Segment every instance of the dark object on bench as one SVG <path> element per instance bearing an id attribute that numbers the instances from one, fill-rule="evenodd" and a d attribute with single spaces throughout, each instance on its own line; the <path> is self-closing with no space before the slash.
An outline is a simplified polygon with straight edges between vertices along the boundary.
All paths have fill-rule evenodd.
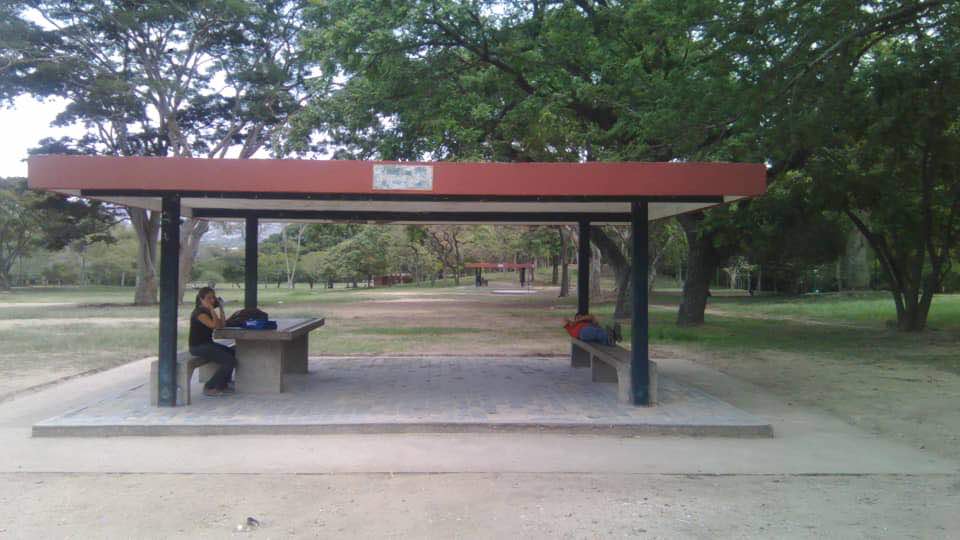
<path id="1" fill-rule="evenodd" d="M 632 388 L 630 371 L 631 357 L 631 352 L 618 346 L 607 346 L 571 338 L 572 346 L 572 355 L 571 362 L 573 367 L 592 367 L 592 382 L 616 382 L 618 386 L 618 398 L 621 402 L 633 404 Z M 649 361 L 649 381 L 650 405 L 655 405 L 657 401 L 657 367 L 655 362 Z"/>
<path id="2" fill-rule="evenodd" d="M 225 322 L 225 326 L 228 327 L 242 328 L 248 320 L 268 320 L 269 318 L 267 313 L 257 308 L 246 308 L 234 312 Z"/>

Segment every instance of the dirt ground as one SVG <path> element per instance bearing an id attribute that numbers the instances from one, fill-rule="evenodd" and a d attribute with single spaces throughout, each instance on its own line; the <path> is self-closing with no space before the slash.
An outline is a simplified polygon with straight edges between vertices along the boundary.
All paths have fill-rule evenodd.
<path id="1" fill-rule="evenodd" d="M 303 474 L 175 474 L 15 472 L 0 474 L 0 538 L 240 538 L 331 537 L 386 538 L 595 538 L 600 537 L 697 538 L 957 538 L 960 527 L 960 478 L 956 475 L 788 474 L 609 474 L 590 469 L 558 473 L 475 473 L 393 474 L 371 473 Z M 655 346 L 652 356 L 686 358 L 750 382 L 794 405 L 821 409 L 877 435 L 960 460 L 960 375 L 928 366 L 891 361 L 866 364 L 843 359 L 760 350 L 721 353 L 684 345 Z M 363 301 L 323 304 L 285 304 L 265 308 L 276 317 L 322 312 L 329 324 L 311 342 L 312 355 L 372 343 L 378 350 L 428 354 L 566 354 L 569 345 L 558 323 L 571 309 L 549 290 L 534 298 L 504 298 L 466 288 L 453 291 L 369 291 Z M 92 352 L 80 349 L 43 353 L 44 369 L 28 369 L 17 351 L 0 351 L 0 391 L 45 384 L 74 372 Z M 273 461 L 273 455 L 227 456 L 244 472 L 246 462 Z M 154 341 L 153 322 L 138 314 L 133 325 Z M 92 328 L 110 328 L 118 323 L 116 317 L 86 317 Z M 254 531 L 236 531 L 249 515 L 261 523 Z M 19 425 L 0 425 L 6 436 L 17 436 L 28 429 Z M 716 451 L 709 439 L 689 439 L 702 452 Z M 35 324 L 9 318 L 1 323 L 14 330 Z M 450 330 L 419 335 L 414 330 L 424 327 Z M 49 444 L 72 448 L 67 440 L 49 440 Z M 15 403 L 0 397 L 0 408 Z"/>
<path id="2" fill-rule="evenodd" d="M 415 538 L 626 538 L 950 538 L 960 530 L 960 485 L 954 476 L 744 476 L 556 474 L 424 474 L 284 475 L 21 474 L 0 476 L 0 538 L 81 537 L 94 530 L 100 538 L 284 538 L 288 537 Z M 252 531 L 237 532 L 250 516 L 261 524 Z"/>
<path id="3" fill-rule="evenodd" d="M 949 458 L 960 459 L 960 375 L 923 364 L 898 362 L 896 358 L 880 363 L 861 363 L 820 355 L 813 357 L 776 350 L 746 350 L 724 353 L 693 346 L 659 345 L 652 348 L 652 357 L 683 357 L 755 384 L 794 403 L 815 406 L 835 414 L 850 423 L 876 434 L 930 450 Z M 489 354 L 492 350 L 504 354 L 555 355 L 567 353 L 568 345 L 558 327 L 566 312 L 549 291 L 539 298 L 526 298 L 523 305 L 476 295 L 465 294 L 452 298 L 420 299 L 412 295 L 390 301 L 377 301 L 331 306 L 327 308 L 333 323 L 349 326 L 356 324 L 390 327 L 457 326 L 468 324 L 483 331 L 463 338 L 426 341 L 418 345 L 418 352 L 433 354 Z M 791 318 L 790 323 L 823 325 L 822 322 Z M 712 310 L 712 316 L 730 315 L 720 310 Z M 504 330 L 515 339 L 503 339 Z M 541 315 L 556 312 L 555 319 Z"/>
<path id="4" fill-rule="evenodd" d="M 322 313 L 328 324 L 311 342 L 311 354 L 368 354 L 372 351 L 399 354 L 464 355 L 565 355 L 569 347 L 559 324 L 569 313 L 571 299 L 559 301 L 553 288 L 542 288 L 539 294 L 523 297 L 501 296 L 467 286 L 456 289 L 379 289 L 355 291 L 360 301 L 318 304 L 278 304 L 264 307 L 275 317 Z M 839 359 L 823 355 L 809 356 L 781 351 L 748 349 L 732 353 L 678 344 L 653 347 L 653 357 L 685 357 L 755 384 L 793 403 L 816 406 L 871 432 L 949 457 L 960 459 L 960 375 L 923 364 L 899 362 L 894 356 L 887 362 L 860 363 L 850 358 Z M 61 378 L 110 367 L 125 360 L 114 355 L 91 363 L 93 351 L 65 350 L 43 354 L 43 363 L 31 362 L 9 349 L 0 352 L 0 400 Z M 84 317 L 84 324 L 92 328 L 121 327 L 146 331 L 151 342 L 156 322 L 144 314 L 132 314 L 128 317 L 104 316 Z M 46 318 L 42 319 L 8 319 L 0 321 L 0 329 L 41 326 L 52 329 L 70 319 Z M 421 328 L 449 329 L 451 333 L 418 335 L 414 331 Z M 824 324 L 791 317 L 789 324 Z M 710 316 L 730 316 L 721 310 L 713 309 Z M 153 354 L 151 345 L 141 355 Z"/>
<path id="5" fill-rule="evenodd" d="M 684 356 L 740 379 L 749 381 L 796 404 L 814 406 L 830 412 L 850 423 L 877 435 L 892 439 L 954 459 L 960 458 L 960 376 L 928 366 L 898 363 L 894 360 L 881 364 L 855 365 L 822 357 L 812 360 L 796 354 L 762 350 L 733 355 L 669 347 L 671 353 Z"/>

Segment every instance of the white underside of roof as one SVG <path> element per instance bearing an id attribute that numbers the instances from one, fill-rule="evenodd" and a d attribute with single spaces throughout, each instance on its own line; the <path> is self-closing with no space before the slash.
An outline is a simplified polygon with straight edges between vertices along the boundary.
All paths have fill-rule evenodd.
<path id="1" fill-rule="evenodd" d="M 630 202 L 498 202 L 404 201 L 364 201 L 284 199 L 198 198 L 183 198 L 180 203 L 183 217 L 192 217 L 194 209 L 218 209 L 248 211 L 375 212 L 404 213 L 418 213 L 422 212 L 463 214 L 478 213 L 534 214 L 539 213 L 600 214 L 608 213 L 625 214 L 630 212 Z M 689 203 L 653 202 L 649 205 L 649 217 L 651 221 L 714 206 L 710 203 Z M 110 196 L 100 200 L 124 206 L 160 210 L 161 200 L 157 197 L 118 197 Z M 327 222 L 333 220 L 313 219 L 284 219 L 275 221 L 289 222 L 294 221 Z M 429 223 L 420 221 L 401 221 L 370 219 L 371 222 L 412 223 Z M 223 221 L 235 221 L 239 218 L 216 218 Z M 79 193 L 63 191 L 68 195 L 79 195 Z M 740 197 L 725 197 L 726 202 Z M 523 223 L 538 224 L 537 220 Z M 468 219 L 457 223 L 471 223 Z M 261 221 L 273 221 L 262 217 Z"/>

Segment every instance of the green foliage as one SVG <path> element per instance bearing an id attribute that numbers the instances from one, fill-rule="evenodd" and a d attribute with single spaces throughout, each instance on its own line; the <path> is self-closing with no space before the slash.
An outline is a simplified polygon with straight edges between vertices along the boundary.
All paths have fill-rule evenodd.
<path id="1" fill-rule="evenodd" d="M 306 70 L 296 36 L 299 27 L 301 3 L 296 1 L 207 0 L 177 4 L 161 1 L 139 2 L 34 0 L 2 4 L 8 13 L 4 20 L 10 33 L 2 38 L 11 67 L 0 72 L 0 99 L 24 92 L 38 97 L 59 96 L 70 101 L 56 122 L 63 125 L 80 121 L 90 130 L 84 137 L 45 141 L 46 149 L 126 155 L 202 155 L 221 158 L 230 147 L 241 146 L 240 157 L 249 157 L 281 129 L 290 113 L 298 109 Z"/>
<path id="2" fill-rule="evenodd" d="M 354 281 L 364 281 L 369 277 L 382 275 L 386 273 L 388 268 L 388 235 L 381 227 L 371 226 L 365 226 L 357 234 L 348 239 L 341 242 L 324 252 L 317 264 L 316 273 L 325 280 Z"/>
<path id="3" fill-rule="evenodd" d="M 929 32 L 888 40 L 874 50 L 858 70 L 842 97 L 849 113 L 836 121 L 831 144 L 818 149 L 808 168 L 811 191 L 824 206 L 847 215 L 869 241 L 889 279 L 896 304 L 899 327 L 904 330 L 923 330 L 933 295 L 941 290 L 942 282 L 949 271 L 960 234 L 960 114 L 960 35 L 955 24 Z M 960 23 L 960 10 L 953 11 L 951 21 Z"/>
<path id="4" fill-rule="evenodd" d="M 87 269 L 89 281 L 101 284 L 111 284 L 118 285 L 122 282 L 126 285 L 132 285 L 135 279 L 136 267 L 137 240 L 132 230 L 125 226 L 117 226 L 111 231 L 116 241 L 110 242 L 99 242 L 90 244 L 85 250 L 84 255 L 87 261 Z"/>
<path id="5" fill-rule="evenodd" d="M 721 228 L 721 234 L 739 235 L 744 241 L 738 251 L 745 253 L 749 260 L 761 266 L 764 280 L 778 291 L 799 293 L 803 276 L 810 268 L 834 262 L 842 255 L 846 242 L 848 225 L 843 216 L 835 212 L 825 211 L 816 199 L 811 197 L 808 178 L 800 172 L 791 171 L 769 187 L 766 196 L 750 202 L 749 212 L 732 212 L 732 219 L 725 221 L 736 226 Z M 730 243 L 735 242 L 735 238 L 724 238 L 718 241 Z"/>
<path id="6" fill-rule="evenodd" d="M 306 251 L 322 251 L 331 248 L 341 242 L 354 236 L 361 230 L 363 226 L 351 223 L 315 223 L 317 224 L 308 224 L 303 234 L 303 246 Z"/>
<path id="7" fill-rule="evenodd" d="M 100 203 L 79 199 L 68 199 L 62 196 L 29 191 L 23 179 L 0 179 L 0 288 L 9 288 L 10 282 L 9 274 L 15 260 L 28 254 L 35 249 L 59 250 L 74 242 L 86 244 L 95 241 L 112 241 L 109 230 L 115 222 L 114 211 Z"/>
<path id="8" fill-rule="evenodd" d="M 76 284 L 78 280 L 77 268 L 73 265 L 62 262 L 53 262 L 43 270 L 42 275 L 47 282 L 55 284 Z"/>
<path id="9" fill-rule="evenodd" d="M 220 262 L 220 272 L 224 279 L 230 283 L 239 284 L 244 283 L 245 277 L 245 263 L 243 258 L 238 255 L 230 255 L 222 258 Z"/>
<path id="10" fill-rule="evenodd" d="M 313 105 L 299 120 L 297 134 L 302 142 L 314 128 L 329 134 L 330 142 L 349 156 L 412 159 L 427 156 L 437 159 L 515 161 L 580 161 L 584 156 L 605 160 L 666 160 L 688 156 L 723 131 L 724 121 L 752 83 L 727 76 L 733 61 L 715 56 L 714 42 L 705 38 L 702 23 L 713 10 L 726 7 L 714 2 L 548 3 L 530 5 L 494 2 L 386 2 L 341 0 L 315 4 L 308 13 L 307 47 L 319 58 L 326 72 L 348 77 L 343 87 Z M 737 148 L 748 146 L 747 141 L 738 140 Z"/>

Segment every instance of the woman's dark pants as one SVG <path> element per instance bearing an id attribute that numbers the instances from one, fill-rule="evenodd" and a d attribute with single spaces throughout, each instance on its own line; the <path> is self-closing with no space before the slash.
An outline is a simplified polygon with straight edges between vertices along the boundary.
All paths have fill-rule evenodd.
<path id="1" fill-rule="evenodd" d="M 233 349 L 215 342 L 211 342 L 189 347 L 190 353 L 194 356 L 206 359 L 216 363 L 220 366 L 215 373 L 205 384 L 205 388 L 210 389 L 223 389 L 227 387 L 227 383 L 231 380 L 233 372 L 237 363 Z"/>

